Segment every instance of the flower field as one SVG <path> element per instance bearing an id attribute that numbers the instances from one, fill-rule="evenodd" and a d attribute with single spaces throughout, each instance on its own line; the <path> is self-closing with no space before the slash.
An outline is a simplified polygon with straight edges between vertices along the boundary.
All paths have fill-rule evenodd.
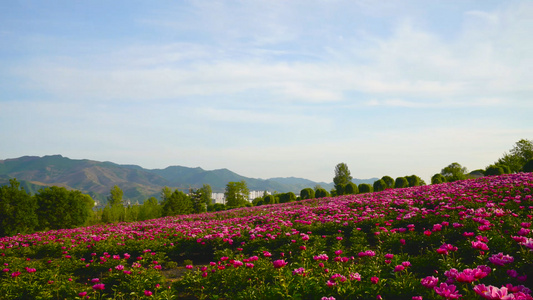
<path id="1" fill-rule="evenodd" d="M 133 223 L 112 224 L 0 238 L 0 298 L 5 299 L 334 299 L 532 299 L 533 277 L 533 236 L 532 232 L 533 173 L 521 173 L 409 188 L 386 190 L 382 192 L 315 199 L 192 215 L 184 215 Z"/>

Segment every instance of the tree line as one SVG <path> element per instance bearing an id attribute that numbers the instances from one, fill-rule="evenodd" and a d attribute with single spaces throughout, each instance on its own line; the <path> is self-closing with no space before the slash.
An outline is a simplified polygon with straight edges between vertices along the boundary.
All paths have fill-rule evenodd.
<path id="1" fill-rule="evenodd" d="M 334 188 L 329 191 L 318 185 L 313 188 L 303 188 L 298 196 L 292 192 L 267 194 L 266 190 L 262 196 L 252 200 L 248 199 L 249 190 L 245 181 L 227 183 L 225 191 L 225 203 L 212 203 L 212 188 L 207 183 L 198 189 L 189 189 L 189 193 L 163 186 L 159 199 L 152 197 L 144 201 L 142 205 L 124 205 L 122 189 L 115 185 L 111 190 L 104 208 L 94 209 L 95 202 L 90 196 L 79 191 L 70 191 L 65 188 L 53 186 L 41 189 L 34 195 L 28 194 L 16 179 L 10 179 L 10 185 L 0 186 L 0 237 L 45 230 L 71 228 L 102 223 L 140 221 L 168 216 L 225 210 L 240 207 L 283 203 L 308 199 L 374 192 L 395 188 L 402 188 L 427 185 L 417 174 L 395 178 L 384 176 L 372 184 L 364 183 L 356 185 L 346 164 L 341 162 L 335 167 Z M 497 175 L 520 172 L 533 172 L 533 141 L 521 139 L 513 148 L 494 163 L 484 168 L 467 173 L 467 169 L 455 161 L 431 177 L 431 185 L 481 176 Z"/>

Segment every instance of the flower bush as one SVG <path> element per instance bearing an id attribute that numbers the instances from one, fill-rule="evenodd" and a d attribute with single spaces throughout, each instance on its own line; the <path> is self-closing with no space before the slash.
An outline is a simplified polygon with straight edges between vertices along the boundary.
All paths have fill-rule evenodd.
<path id="1" fill-rule="evenodd" d="M 5 299 L 178 299 L 275 299 L 291 297 L 297 299 L 530 299 L 533 279 L 533 235 L 531 231 L 533 200 L 533 173 L 519 173 L 402 189 L 391 189 L 380 192 L 307 200 L 193 215 L 185 215 L 131 223 L 120 223 L 0 238 L 0 295 Z"/>

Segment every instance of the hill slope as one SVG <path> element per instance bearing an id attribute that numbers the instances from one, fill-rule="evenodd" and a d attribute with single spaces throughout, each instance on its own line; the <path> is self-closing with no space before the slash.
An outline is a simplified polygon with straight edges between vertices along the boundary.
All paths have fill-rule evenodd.
<path id="1" fill-rule="evenodd" d="M 277 192 L 281 193 L 290 191 L 298 194 L 303 188 L 312 187 L 319 185 L 328 190 L 333 188 L 333 183 L 315 182 L 307 179 L 291 177 L 285 178 L 258 179 L 245 177 L 226 169 L 208 170 L 178 166 L 171 166 L 164 169 L 145 169 L 136 165 L 121 165 L 110 162 L 102 162 L 84 159 L 79 160 L 67 158 L 60 155 L 42 156 L 28 156 L 12 159 L 0 160 L 0 185 L 8 184 L 10 178 L 16 178 L 25 189 L 33 193 L 46 186 L 58 186 L 78 190 L 91 195 L 95 199 L 104 202 L 111 188 L 115 185 L 119 186 L 124 192 L 124 198 L 133 202 L 142 202 L 146 199 L 153 196 L 159 199 L 159 193 L 164 186 L 187 191 L 191 188 L 199 188 L 204 184 L 209 184 L 214 192 L 223 192 L 228 182 L 245 180 L 250 190 Z M 365 180 L 353 179 L 355 183 L 365 182 L 372 183 L 376 178 Z"/>

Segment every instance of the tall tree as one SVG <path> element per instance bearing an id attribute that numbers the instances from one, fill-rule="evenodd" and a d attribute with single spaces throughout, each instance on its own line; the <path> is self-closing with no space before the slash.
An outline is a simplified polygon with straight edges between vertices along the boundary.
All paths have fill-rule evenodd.
<path id="1" fill-rule="evenodd" d="M 111 206 L 118 206 L 118 205 L 122 206 L 123 204 L 123 191 L 116 185 L 114 185 L 110 191 L 110 195 L 108 198 L 108 202 L 110 205 Z"/>
<path id="2" fill-rule="evenodd" d="M 337 185 L 345 185 L 352 181 L 352 177 L 349 170 L 347 165 L 344 163 L 339 163 L 335 168 L 335 176 L 333 179 L 334 184 Z"/>
<path id="3" fill-rule="evenodd" d="M 239 182 L 230 182 L 226 185 L 226 189 L 224 194 L 226 201 L 226 206 L 231 207 L 240 207 L 245 206 L 248 201 L 249 194 L 249 190 L 245 181 L 244 180 Z"/>
<path id="4" fill-rule="evenodd" d="M 467 168 L 466 167 L 462 167 L 459 163 L 455 162 L 454 162 L 441 170 L 441 174 L 445 177 L 447 182 L 449 182 L 466 179 Z"/>
<path id="5" fill-rule="evenodd" d="M 212 189 L 211 189 L 210 185 L 206 184 L 204 184 L 201 189 L 194 190 L 190 189 L 190 194 L 189 192 L 193 205 L 193 211 L 196 213 L 200 213 L 205 212 L 207 207 L 211 202 Z"/>
<path id="6" fill-rule="evenodd" d="M 15 179 L 9 179 L 10 185 L 0 186 L 0 236 L 10 236 L 19 233 L 30 233 L 38 226 L 38 220 L 36 212 L 37 206 L 35 198 L 28 194 L 24 189 L 20 187 L 20 183 Z"/>

